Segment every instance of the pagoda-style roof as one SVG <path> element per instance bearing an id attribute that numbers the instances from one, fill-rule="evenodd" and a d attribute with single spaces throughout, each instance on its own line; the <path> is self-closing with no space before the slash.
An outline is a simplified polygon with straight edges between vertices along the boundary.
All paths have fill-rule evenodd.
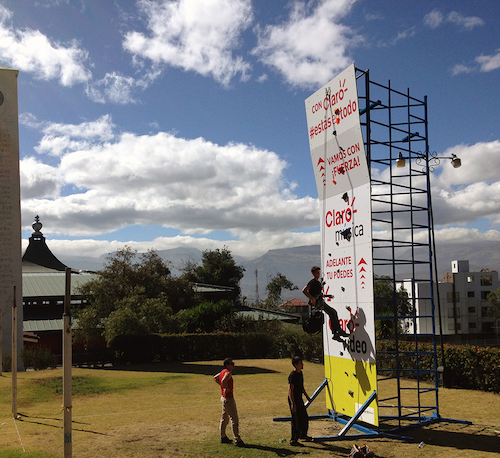
<path id="1" fill-rule="evenodd" d="M 42 224 L 39 220 L 39 216 L 35 216 L 35 221 L 32 225 L 34 231 L 29 239 L 29 244 L 22 258 L 23 268 L 30 266 L 30 271 L 39 270 L 34 266 L 38 266 L 58 271 L 64 271 L 67 266 L 64 264 L 51 252 L 46 243 L 45 238 L 41 232 Z"/>

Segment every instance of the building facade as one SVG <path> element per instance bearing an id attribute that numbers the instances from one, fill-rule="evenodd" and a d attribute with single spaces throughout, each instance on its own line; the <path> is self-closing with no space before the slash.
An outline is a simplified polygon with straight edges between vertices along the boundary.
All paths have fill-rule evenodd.
<path id="1" fill-rule="evenodd" d="M 58 355 L 62 355 L 62 340 L 64 301 L 66 289 L 66 266 L 51 252 L 41 231 L 43 225 L 37 215 L 32 226 L 33 232 L 29 240 L 29 244 L 22 258 L 23 328 L 25 342 L 35 336 L 39 345 L 48 348 Z M 96 278 L 96 274 L 71 270 L 71 305 L 83 302 L 78 293 L 79 287 Z"/>
<path id="2" fill-rule="evenodd" d="M 429 283 L 423 284 L 415 283 L 413 291 L 411 280 L 406 280 L 402 283 L 410 297 L 414 299 L 417 319 L 416 324 L 418 334 L 429 334 L 433 333 L 447 335 L 491 335 L 499 330 L 493 314 L 493 307 L 487 299 L 490 292 L 497 291 L 500 287 L 498 272 L 484 269 L 478 272 L 470 271 L 468 260 L 456 260 L 451 262 L 451 272 L 444 274 L 444 281 L 432 285 L 432 291 Z M 431 303 L 431 297 L 434 297 L 434 304 L 435 328 L 433 331 Z"/>

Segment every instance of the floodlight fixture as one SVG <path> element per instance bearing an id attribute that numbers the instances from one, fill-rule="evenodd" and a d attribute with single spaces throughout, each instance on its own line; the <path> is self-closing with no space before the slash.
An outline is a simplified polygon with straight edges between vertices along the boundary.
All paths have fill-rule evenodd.
<path id="1" fill-rule="evenodd" d="M 458 168 L 461 167 L 461 159 L 459 158 L 454 154 L 452 154 L 451 157 L 451 163 L 454 168 Z"/>
<path id="2" fill-rule="evenodd" d="M 396 167 L 400 168 L 405 167 L 406 163 L 405 159 L 403 156 L 402 152 L 399 152 L 399 155 L 397 160 L 396 161 Z"/>

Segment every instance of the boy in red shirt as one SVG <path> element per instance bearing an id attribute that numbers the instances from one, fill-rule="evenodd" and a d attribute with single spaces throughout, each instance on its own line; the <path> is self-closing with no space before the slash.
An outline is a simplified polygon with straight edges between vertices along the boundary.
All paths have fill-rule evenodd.
<path id="1" fill-rule="evenodd" d="M 234 368 L 234 361 L 230 358 L 226 358 L 223 363 L 225 368 L 219 373 L 214 376 L 214 381 L 221 386 L 222 415 L 220 423 L 220 427 L 221 443 L 231 443 L 231 441 L 226 434 L 226 427 L 230 419 L 234 440 L 234 444 L 237 446 L 245 446 L 239 434 L 239 419 L 233 393 L 233 381 L 232 372 Z"/>

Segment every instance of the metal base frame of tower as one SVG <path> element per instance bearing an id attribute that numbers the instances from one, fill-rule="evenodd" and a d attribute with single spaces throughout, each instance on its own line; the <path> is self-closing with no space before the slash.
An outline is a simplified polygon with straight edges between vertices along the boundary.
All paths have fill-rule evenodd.
<path id="1" fill-rule="evenodd" d="M 440 378 L 439 355 L 444 365 L 441 323 L 439 319 L 440 356 L 436 340 L 435 298 L 440 316 L 439 297 L 433 286 L 438 282 L 430 181 L 430 173 L 435 165 L 435 153 L 429 153 L 427 105 L 427 97 L 421 100 L 411 96 L 409 88 L 405 93 L 393 89 L 389 81 L 387 86 L 370 81 L 369 70 L 364 71 L 356 68 L 356 74 L 361 123 L 371 182 L 372 226 L 375 318 L 377 346 L 377 388 L 363 406 L 350 418 L 332 411 L 325 415 L 313 416 L 309 418 L 330 418 L 346 425 L 338 435 L 314 438 L 315 441 L 345 440 L 348 429 L 355 428 L 360 434 L 348 434 L 349 439 L 375 437 L 379 436 L 409 441 L 413 438 L 400 435 L 405 429 L 441 421 L 471 424 L 467 421 L 442 418 L 439 412 L 438 388 Z M 364 410 L 374 401 L 378 402 L 379 426 L 375 428 L 358 421 Z M 423 300 L 431 303 L 430 310 L 420 311 L 419 302 Z M 326 379 L 316 391 L 313 398 L 328 385 Z M 291 417 L 276 417 L 274 421 L 288 421 Z"/>

